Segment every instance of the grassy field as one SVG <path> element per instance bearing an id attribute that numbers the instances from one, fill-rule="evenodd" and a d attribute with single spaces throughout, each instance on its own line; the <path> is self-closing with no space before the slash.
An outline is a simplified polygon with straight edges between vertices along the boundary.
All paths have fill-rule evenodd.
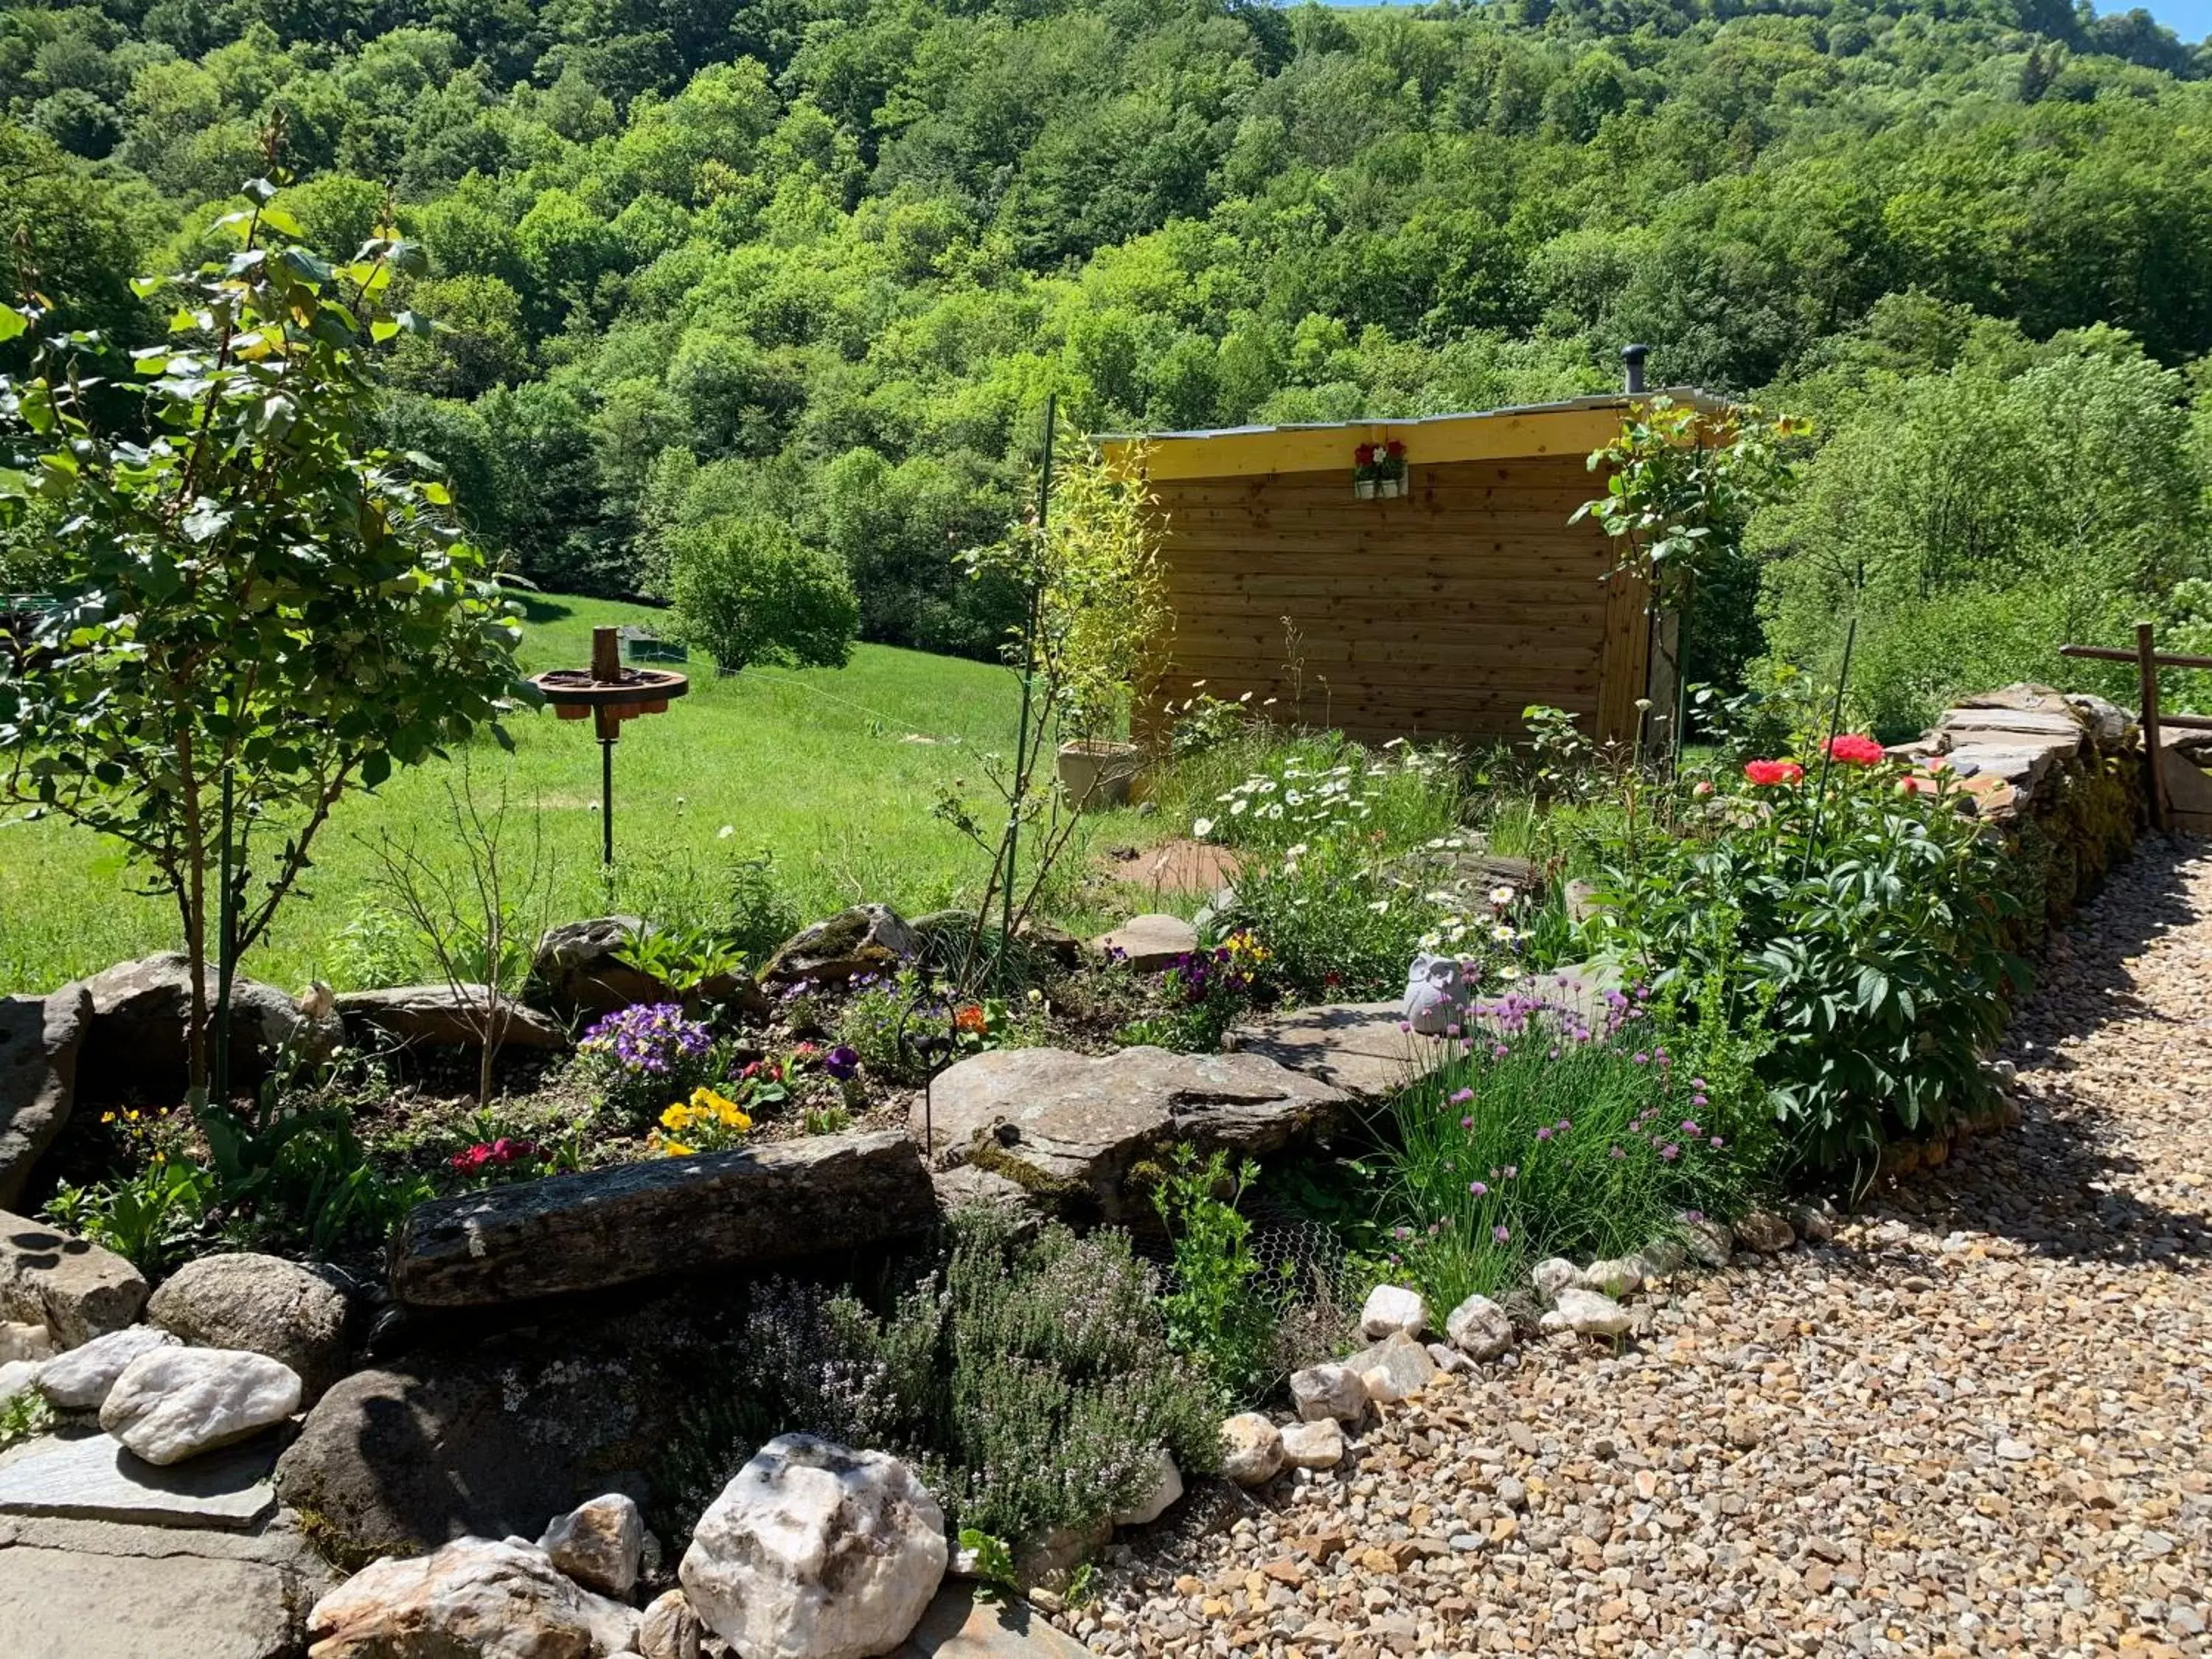
<path id="1" fill-rule="evenodd" d="M 1017 692 L 1009 672 L 993 665 L 863 644 L 843 671 L 750 671 L 725 680 L 695 659 L 691 694 L 664 714 L 630 722 L 616 752 L 617 871 L 611 893 L 599 866 L 599 751 L 587 723 L 558 721 L 548 710 L 518 719 L 512 758 L 485 740 L 467 757 L 477 794 L 540 811 L 555 866 L 556 920 L 605 913 L 743 849 L 766 848 L 775 858 L 779 883 L 808 918 L 858 900 L 882 900 L 912 915 L 970 893 L 982 875 L 975 851 L 929 813 L 940 784 L 966 779 L 981 800 L 974 750 L 1012 748 Z M 180 945 L 173 903 L 148 896 L 118 848 L 63 823 L 0 820 L 0 990 L 43 991 L 123 959 Z M 348 927 L 374 920 L 372 842 L 386 834 L 436 846 L 447 810 L 440 764 L 397 775 L 376 795 L 349 798 L 321 835 L 307 896 L 289 903 L 246 967 L 256 976 L 292 989 L 317 976 L 341 985 L 359 976 Z M 656 612 L 611 602 L 550 598 L 532 602 L 524 654 L 528 670 L 586 663 L 593 623 L 654 621 Z M 1118 813 L 1087 827 L 1087 839 L 1139 841 L 1138 823 Z"/>

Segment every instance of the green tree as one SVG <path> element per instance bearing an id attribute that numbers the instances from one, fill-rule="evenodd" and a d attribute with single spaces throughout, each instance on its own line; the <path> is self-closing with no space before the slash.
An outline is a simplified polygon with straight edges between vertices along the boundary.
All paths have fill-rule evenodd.
<path id="1" fill-rule="evenodd" d="M 0 514 L 56 504 L 70 514 L 58 539 L 64 599 L 0 684 L 0 746 L 8 795 L 118 840 L 175 902 L 193 981 L 189 1072 L 195 1099 L 205 1098 L 210 1070 L 205 973 L 212 933 L 225 1000 L 230 964 L 261 935 L 309 866 L 313 842 L 340 798 L 496 722 L 527 695 L 513 661 L 518 631 L 482 557 L 447 520 L 447 492 L 367 441 L 374 404 L 365 348 L 420 321 L 386 315 L 383 298 L 397 273 L 421 265 L 420 249 L 386 233 L 336 269 L 301 246 L 264 179 L 246 187 L 254 205 L 222 221 L 239 248 L 230 258 L 141 286 L 174 304 L 171 342 L 132 354 L 144 392 L 139 438 L 100 425 L 76 386 L 82 338 L 50 331 L 51 314 L 34 295 L 0 311 L 0 335 L 28 334 L 38 343 L 28 373 L 0 379 Z"/>
<path id="2" fill-rule="evenodd" d="M 724 516 L 676 534 L 671 556 L 671 591 L 678 634 L 688 643 L 709 652 L 720 672 L 736 672 L 752 664 L 838 667 L 848 661 L 858 625 L 859 608 L 848 574 L 833 556 L 805 544 L 784 526 L 763 515 Z"/>

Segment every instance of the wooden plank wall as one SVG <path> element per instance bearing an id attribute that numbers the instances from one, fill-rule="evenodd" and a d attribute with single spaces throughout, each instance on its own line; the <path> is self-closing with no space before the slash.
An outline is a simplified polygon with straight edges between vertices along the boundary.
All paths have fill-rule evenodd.
<path id="1" fill-rule="evenodd" d="M 1198 689 L 1230 699 L 1250 690 L 1282 720 L 1338 726 L 1363 739 L 1520 737 L 1525 706 L 1548 702 L 1584 715 L 1583 729 L 1610 738 L 1633 733 L 1650 638 L 1640 584 L 1606 579 L 1615 558 L 1610 540 L 1595 525 L 1566 521 L 1601 487 L 1579 455 L 1413 465 L 1409 495 L 1385 501 L 1353 499 L 1349 471 L 1157 481 L 1168 601 L 1176 618 L 1165 666 L 1139 702 L 1139 732 L 1158 732 L 1170 708 Z"/>

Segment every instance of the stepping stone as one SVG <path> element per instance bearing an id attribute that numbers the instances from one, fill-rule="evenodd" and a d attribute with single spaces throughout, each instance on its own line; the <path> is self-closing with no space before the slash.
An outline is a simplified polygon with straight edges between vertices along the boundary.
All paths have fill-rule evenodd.
<path id="1" fill-rule="evenodd" d="M 278 1451 L 273 1438 L 217 1451 L 176 1466 L 155 1466 L 138 1458 L 103 1432 L 76 1438 L 45 1437 L 30 1442 L 0 1458 L 0 1514 L 54 1516 L 161 1526 L 245 1529 L 257 1524 L 274 1509 L 276 1500 L 269 1480 Z"/>
<path id="2" fill-rule="evenodd" d="M 1093 952 L 1103 957 L 1119 951 L 1131 970 L 1138 972 L 1164 971 L 1180 957 L 1197 950 L 1199 943 L 1194 927 L 1182 918 L 1162 913 L 1148 913 L 1132 917 L 1119 927 L 1091 941 Z"/>
<path id="3" fill-rule="evenodd" d="M 305 1646 L 304 1613 L 335 1577 L 297 1530 L 278 1520 L 258 1533 L 145 1526 L 58 1518 L 12 1517 L 0 1522 L 0 1650 L 9 1659 L 296 1659 Z"/>

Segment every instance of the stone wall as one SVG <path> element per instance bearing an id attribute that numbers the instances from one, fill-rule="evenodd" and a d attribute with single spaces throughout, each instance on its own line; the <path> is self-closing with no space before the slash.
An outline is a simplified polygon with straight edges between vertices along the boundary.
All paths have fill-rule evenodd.
<path id="1" fill-rule="evenodd" d="M 2103 699 L 2032 684 L 2017 684 L 1962 700 L 1946 712 L 1923 738 L 1897 751 L 1916 758 L 1942 758 L 1972 796 L 1978 814 L 2008 842 L 2027 872 L 2017 945 L 2030 945 L 2096 890 L 2106 872 L 2128 854 L 2148 819 L 2147 775 L 2139 728 L 2132 716 Z"/>

